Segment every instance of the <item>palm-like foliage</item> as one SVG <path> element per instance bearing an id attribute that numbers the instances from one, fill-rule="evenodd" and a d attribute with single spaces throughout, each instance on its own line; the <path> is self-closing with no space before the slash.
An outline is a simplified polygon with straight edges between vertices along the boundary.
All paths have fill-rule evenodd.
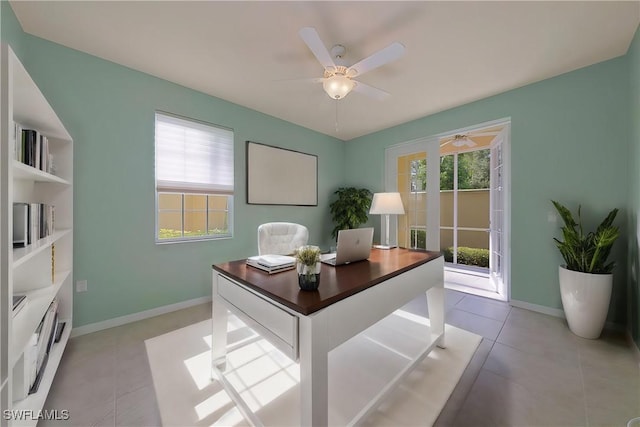
<path id="1" fill-rule="evenodd" d="M 582 224 L 580 206 L 578 210 L 578 221 L 576 222 L 570 210 L 556 201 L 552 201 L 564 222 L 562 229 L 564 241 L 553 238 L 566 263 L 567 269 L 580 272 L 599 274 L 611 273 L 614 267 L 614 262 L 606 263 L 614 242 L 619 237 L 619 228 L 612 224 L 618 212 L 617 208 L 612 210 L 597 228 L 595 232 L 584 234 Z"/>
<path id="2" fill-rule="evenodd" d="M 368 212 L 371 204 L 372 194 L 370 190 L 363 188 L 345 187 L 347 188 L 340 188 L 334 192 L 339 198 L 330 204 L 330 210 L 333 221 L 336 225 L 332 232 L 332 236 L 336 237 L 339 230 L 356 228 L 361 224 L 367 222 L 368 218 Z"/>

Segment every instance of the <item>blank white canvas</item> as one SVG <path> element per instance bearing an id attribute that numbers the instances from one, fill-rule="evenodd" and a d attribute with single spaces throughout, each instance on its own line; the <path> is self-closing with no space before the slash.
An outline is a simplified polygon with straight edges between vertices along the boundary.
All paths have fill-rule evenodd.
<path id="1" fill-rule="evenodd" d="M 251 204 L 263 204 L 317 206 L 317 156 L 256 143 L 248 142 L 247 147 L 247 201 Z"/>

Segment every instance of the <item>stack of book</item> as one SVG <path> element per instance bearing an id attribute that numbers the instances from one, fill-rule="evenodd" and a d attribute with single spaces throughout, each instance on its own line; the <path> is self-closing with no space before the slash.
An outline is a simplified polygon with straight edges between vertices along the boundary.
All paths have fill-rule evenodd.
<path id="1" fill-rule="evenodd" d="M 250 257 L 245 262 L 250 266 L 261 270 L 271 274 L 292 269 L 295 268 L 296 260 L 294 257 L 281 255 L 263 255 Z"/>
<path id="2" fill-rule="evenodd" d="M 37 392 L 46 367 L 50 352 L 54 343 L 58 341 L 66 323 L 59 322 L 57 310 L 58 306 L 57 300 L 53 300 L 42 319 L 38 327 L 31 337 L 25 349 L 24 356 L 24 380 L 18 388 L 14 387 L 14 397 L 17 399 L 23 399 L 28 395 Z"/>
<path id="3" fill-rule="evenodd" d="M 14 159 L 18 161 L 48 173 L 52 173 L 52 157 L 49 151 L 49 142 L 47 137 L 36 130 L 30 129 L 23 129 L 20 124 L 14 122 L 14 146 L 13 151 Z"/>
<path id="4" fill-rule="evenodd" d="M 25 306 L 27 302 L 26 297 L 25 295 L 13 295 L 13 316 L 16 316 L 21 309 Z"/>
<path id="5" fill-rule="evenodd" d="M 13 247 L 24 247 L 35 242 L 39 239 L 53 234 L 54 230 L 55 207 L 51 205 L 36 203 L 13 203 Z"/>

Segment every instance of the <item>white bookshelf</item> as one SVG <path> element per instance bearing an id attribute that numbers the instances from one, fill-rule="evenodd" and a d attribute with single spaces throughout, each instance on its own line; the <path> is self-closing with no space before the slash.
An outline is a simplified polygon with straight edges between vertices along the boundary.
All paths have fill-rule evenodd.
<path id="1" fill-rule="evenodd" d="M 73 287 L 73 146 L 72 139 L 52 108 L 8 45 L 1 44 L 0 79 L 0 284 L 0 410 L 13 410 L 38 411 L 42 409 L 70 334 L 72 325 Z M 15 385 L 25 382 L 25 361 L 24 352 L 53 299 L 58 300 L 58 317 L 66 324 L 60 341 L 52 346 L 38 391 L 21 400 L 14 393 Z M 13 249 L 13 202 L 48 204 L 55 207 L 55 231 L 49 236 L 39 239 L 32 238 L 32 245 Z M 52 174 L 14 160 L 14 121 L 26 129 L 33 129 L 47 137 L 55 166 Z M 14 316 L 12 308 L 12 295 L 26 295 L 26 303 Z M 36 426 L 37 420 L 8 421 L 13 426 Z"/>

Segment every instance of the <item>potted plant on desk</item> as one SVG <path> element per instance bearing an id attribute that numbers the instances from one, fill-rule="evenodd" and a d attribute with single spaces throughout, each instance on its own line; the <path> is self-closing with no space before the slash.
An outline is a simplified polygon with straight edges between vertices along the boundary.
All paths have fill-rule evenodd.
<path id="1" fill-rule="evenodd" d="M 575 221 L 570 210 L 556 201 L 552 201 L 564 222 L 562 232 L 564 240 L 553 238 L 567 266 L 559 266 L 559 279 L 562 303 L 569 326 L 573 333 L 584 338 L 594 339 L 599 337 L 604 326 L 606 319 L 612 290 L 614 262 L 606 262 L 613 244 L 619 235 L 619 228 L 612 225 L 619 209 L 613 209 L 595 230 L 584 235 L 579 206 L 578 211 L 578 222 Z"/>
<path id="2" fill-rule="evenodd" d="M 307 245 L 297 249 L 295 253 L 296 263 L 296 267 L 298 275 L 298 282 L 301 289 L 307 291 L 312 291 L 318 289 L 319 285 L 321 268 L 320 255 L 320 249 L 316 246 Z"/>

